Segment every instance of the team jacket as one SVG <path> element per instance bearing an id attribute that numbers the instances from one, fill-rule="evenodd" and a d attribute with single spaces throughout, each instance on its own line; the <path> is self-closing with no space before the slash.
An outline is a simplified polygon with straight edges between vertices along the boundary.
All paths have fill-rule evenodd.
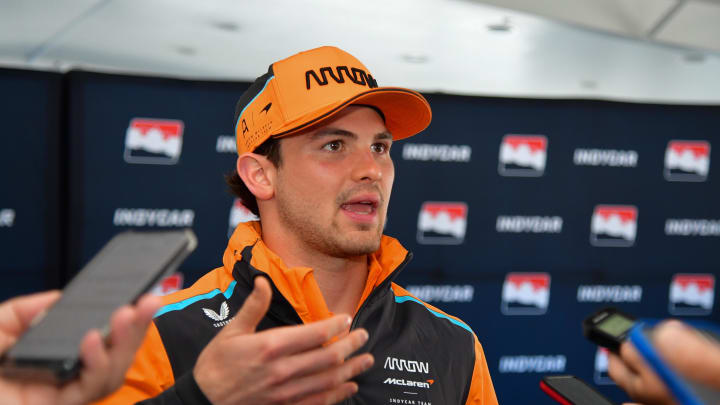
<path id="1" fill-rule="evenodd" d="M 223 266 L 206 274 L 190 287 L 165 297 L 166 302 L 154 319 L 121 388 L 115 393 L 101 401 L 102 405 L 124 405 L 139 402 L 148 405 L 203 405 L 210 404 L 192 378 L 192 369 L 202 349 L 235 315 L 252 289 L 254 277 L 262 275 L 270 278 L 273 290 L 272 306 L 257 329 L 314 322 L 331 316 L 310 268 L 288 268 L 261 240 L 259 222 L 240 224 L 235 231 L 224 254 Z M 373 367 L 355 379 L 359 386 L 359 392 L 344 403 L 349 404 L 406 404 L 425 405 L 498 404 L 482 348 L 476 336 L 465 323 L 423 302 L 392 281 L 412 256 L 394 239 L 383 235 L 380 249 L 369 257 L 368 279 L 351 328 L 366 328 L 370 339 L 358 352 L 371 352 L 376 359 Z"/>

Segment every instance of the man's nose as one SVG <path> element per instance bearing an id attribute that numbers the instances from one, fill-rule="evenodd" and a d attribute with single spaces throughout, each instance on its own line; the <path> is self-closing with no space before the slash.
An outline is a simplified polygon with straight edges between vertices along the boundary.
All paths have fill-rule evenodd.
<path id="1" fill-rule="evenodd" d="M 382 169 L 377 159 L 377 157 L 370 149 L 363 151 L 358 151 L 353 163 L 353 170 L 352 174 L 353 180 L 361 182 L 374 182 L 379 181 L 382 177 Z"/>

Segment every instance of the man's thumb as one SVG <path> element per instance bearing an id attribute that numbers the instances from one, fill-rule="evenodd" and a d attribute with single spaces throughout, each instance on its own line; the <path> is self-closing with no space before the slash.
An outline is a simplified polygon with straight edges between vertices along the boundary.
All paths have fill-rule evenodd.
<path id="1" fill-rule="evenodd" d="M 244 303 L 232 321 L 223 329 L 228 329 L 228 332 L 235 334 L 247 334 L 254 333 L 258 324 L 263 318 L 269 309 L 272 293 L 269 282 L 265 277 L 259 276 L 254 278 L 254 287 L 252 292 L 246 299 Z"/>

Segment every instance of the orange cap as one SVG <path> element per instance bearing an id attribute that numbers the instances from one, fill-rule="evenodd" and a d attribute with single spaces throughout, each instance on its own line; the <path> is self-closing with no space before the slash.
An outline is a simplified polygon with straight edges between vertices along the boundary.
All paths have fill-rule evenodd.
<path id="1" fill-rule="evenodd" d="M 412 136 L 429 126 L 432 116 L 430 106 L 422 95 L 409 89 L 394 87 L 378 87 L 376 81 L 365 66 L 353 56 L 336 47 L 325 46 L 300 53 L 272 64 L 265 75 L 258 78 L 240 98 L 237 104 L 235 116 L 235 128 L 238 154 L 253 151 L 270 137 L 281 137 L 295 134 L 331 117 L 349 105 L 360 104 L 377 108 L 384 116 L 386 127 L 395 140 Z"/>

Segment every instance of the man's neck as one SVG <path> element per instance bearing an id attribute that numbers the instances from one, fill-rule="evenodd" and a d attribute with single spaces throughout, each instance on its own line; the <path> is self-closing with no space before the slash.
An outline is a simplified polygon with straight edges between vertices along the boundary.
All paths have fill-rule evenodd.
<path id="1" fill-rule="evenodd" d="M 335 314 L 346 314 L 353 316 L 364 290 L 368 274 L 368 264 L 367 255 L 344 258 L 333 257 L 293 243 L 277 240 L 263 231 L 263 241 L 268 247 L 283 260 L 284 264 L 289 267 L 308 267 L 313 269 L 313 274 L 327 306 L 330 311 Z"/>
<path id="2" fill-rule="evenodd" d="M 319 265 L 313 267 L 315 278 L 322 293 L 329 310 L 335 314 L 345 314 L 354 315 L 364 289 L 367 280 L 368 270 L 367 257 L 365 255 L 350 259 L 341 259 L 345 263 L 327 266 Z"/>

